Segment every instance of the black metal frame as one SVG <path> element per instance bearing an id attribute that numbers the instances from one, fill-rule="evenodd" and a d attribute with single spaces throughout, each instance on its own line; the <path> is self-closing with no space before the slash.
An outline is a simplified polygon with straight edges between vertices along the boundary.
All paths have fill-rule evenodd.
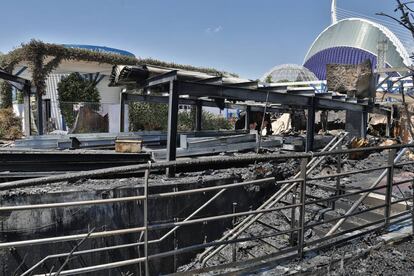
<path id="1" fill-rule="evenodd" d="M 258 103 L 273 104 L 278 106 L 267 107 L 249 104 L 244 105 L 225 103 L 224 107 L 235 108 L 241 107 L 246 110 L 257 111 L 281 112 L 294 109 L 304 109 L 308 111 L 307 123 L 306 152 L 313 151 L 313 145 L 315 125 L 315 112 L 318 110 L 343 110 L 361 112 L 363 122 L 361 132 L 363 137 L 366 133 L 367 125 L 366 121 L 368 113 L 374 113 L 386 115 L 388 118 L 391 111 L 374 104 L 364 104 L 331 99 L 315 96 L 306 96 L 271 90 L 267 87 L 258 87 L 257 82 L 240 83 L 230 84 L 224 84 L 217 78 L 195 81 L 185 81 L 179 79 L 177 69 L 169 72 L 147 79 L 144 85 L 139 87 L 145 92 L 159 86 L 168 86 L 168 96 L 140 95 L 128 93 L 123 93 L 121 99 L 120 130 L 123 131 L 125 118 L 124 113 L 125 109 L 124 104 L 130 101 L 143 101 L 169 104 L 168 128 L 169 138 L 169 145 L 167 155 L 167 161 L 175 160 L 174 136 L 177 132 L 177 114 L 179 104 L 195 105 L 200 109 L 204 106 L 217 106 L 214 101 L 199 98 L 209 98 L 215 100 L 226 100 L 232 102 L 245 102 L 250 101 Z M 197 128 L 201 128 L 200 116 L 196 116 L 197 120 L 196 124 Z M 248 128 L 248 119 L 246 115 L 246 124 L 245 128 Z M 186 96 L 190 98 L 184 98 L 179 96 Z"/>

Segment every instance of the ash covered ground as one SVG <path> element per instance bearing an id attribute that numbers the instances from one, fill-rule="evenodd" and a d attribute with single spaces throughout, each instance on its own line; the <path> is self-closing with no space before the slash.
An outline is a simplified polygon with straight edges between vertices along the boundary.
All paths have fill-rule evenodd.
<path id="1" fill-rule="evenodd" d="M 294 261 L 276 266 L 260 273 L 266 275 L 313 274 L 327 275 L 327 273 L 334 275 L 405 275 L 413 269 L 414 255 L 412 248 L 412 241 L 393 246 L 383 247 L 373 251 L 367 256 L 362 256 L 356 260 L 330 265 L 334 260 L 344 258 L 350 254 L 366 249 L 380 241 L 374 236 L 367 236 L 348 245 L 313 255 L 308 255 L 304 261 L 300 262 Z M 226 178 L 232 178 L 245 181 L 269 177 L 274 177 L 278 180 L 291 178 L 299 169 L 299 160 L 292 160 L 288 162 L 269 162 L 252 164 L 244 168 L 233 168 L 218 170 L 206 170 L 201 172 L 181 173 L 172 179 L 160 174 L 152 174 L 150 178 L 150 185 L 184 184 Z M 4 198 L 27 194 L 37 194 L 72 191 L 93 191 L 139 186 L 143 185 L 143 178 L 102 179 L 85 179 L 72 182 L 63 182 L 0 192 L 0 196 Z M 236 260 L 246 260 L 274 253 L 283 248 L 290 246 L 289 235 L 284 235 L 252 241 L 242 242 L 237 245 Z M 260 219 L 261 223 L 256 223 L 241 235 L 240 238 L 271 234 L 275 230 L 282 231 L 290 229 L 290 211 L 264 214 Z M 367 158 L 360 160 L 350 160 L 344 155 L 341 160 L 341 171 L 358 170 L 386 165 L 388 157 L 386 152 L 373 152 Z M 343 189 L 359 189 L 366 188 L 381 174 L 382 170 L 350 176 L 340 178 Z M 308 183 L 308 194 L 318 198 L 327 198 L 333 194 L 332 190 L 323 187 L 335 187 L 336 183 L 335 177 Z M 310 176 L 332 175 L 336 172 L 337 159 L 333 157 L 327 157 L 318 168 L 313 171 Z M 232 258 L 232 247 L 228 245 L 220 254 L 210 259 L 207 264 L 213 266 L 229 262 Z M 414 166 L 395 167 L 395 179 L 406 179 L 414 176 Z M 354 202 L 350 199 L 342 199 L 336 209 L 325 213 L 334 216 L 344 214 L 347 210 L 342 205 L 346 207 Z M 308 230 L 305 235 L 306 241 L 317 239 L 324 234 L 323 225 L 320 229 Z M 318 212 L 322 208 L 314 206 L 315 210 L 307 210 L 307 221 L 318 221 L 322 218 Z M 401 186 L 401 190 L 394 189 L 394 194 L 397 198 L 410 193 L 409 186 Z M 189 264 L 180 268 L 181 272 L 191 267 L 192 269 L 201 267 L 199 262 L 194 261 Z M 291 195 L 284 199 L 285 203 L 291 201 Z M 363 204 L 359 207 L 360 211 L 368 207 Z M 245 187 L 249 189 L 256 190 L 261 187 Z M 387 258 L 391 261 L 384 262 L 383 258 Z M 405 156 L 401 161 L 409 161 Z M 328 229 L 333 225 L 329 225 L 324 227 Z M 284 206 L 279 204 L 275 206 Z"/>
<path id="2" fill-rule="evenodd" d="M 350 265 L 349 269 L 353 269 L 355 273 L 346 274 L 347 268 L 346 264 L 342 265 L 343 269 L 331 269 L 330 262 L 338 258 L 340 259 L 353 253 L 362 251 L 381 241 L 375 235 L 369 235 L 342 247 L 308 256 L 303 262 L 292 261 L 258 274 L 271 275 L 308 274 L 315 274 L 326 275 L 328 268 L 335 275 L 347 275 L 361 273 L 357 275 L 382 275 L 379 269 L 375 270 L 375 258 L 364 260 L 366 268 L 362 269 L 358 265 L 354 268 Z M 289 235 L 283 235 L 274 237 L 242 242 L 237 245 L 236 257 L 238 261 L 250 259 L 275 253 L 279 250 L 290 246 Z M 290 211 L 282 211 L 273 213 L 265 214 L 260 218 L 260 223 L 255 223 L 240 235 L 239 238 L 270 235 L 275 229 L 282 231 L 290 229 Z M 341 171 L 363 170 L 368 168 L 386 166 L 388 158 L 388 152 L 374 152 L 361 160 L 350 160 L 344 155 L 341 160 Z M 384 170 L 379 170 L 349 176 L 341 178 L 341 186 L 346 190 L 355 190 L 368 188 Z M 324 216 L 335 217 L 345 213 L 355 200 L 355 198 L 337 200 L 335 210 L 325 212 L 321 215 L 321 207 L 314 207 L 306 212 L 306 218 L 307 222 L 316 222 L 321 220 Z M 334 194 L 332 190 L 327 187 L 336 187 L 336 178 L 327 178 L 329 179 L 308 182 L 307 194 L 319 198 L 328 198 Z M 324 162 L 309 175 L 313 176 L 330 175 L 336 173 L 337 159 L 328 156 Z M 214 266 L 227 263 L 232 259 L 232 246 L 227 246 L 218 254 L 213 257 L 207 262 L 207 266 Z M 395 167 L 394 176 L 395 181 L 412 178 L 414 174 L 414 167 L 410 165 Z M 332 223 L 309 230 L 305 233 L 305 241 L 311 241 L 323 237 L 327 230 L 331 229 Z M 383 208 L 369 213 L 366 217 L 347 220 L 348 228 L 370 222 L 370 218 L 383 216 Z M 396 198 L 411 195 L 409 184 L 393 189 L 393 194 Z M 192 263 L 180 268 L 181 271 L 203 267 L 196 258 Z M 403 264 L 394 264 L 395 267 L 402 267 L 401 273 L 404 274 L 404 269 L 412 267 L 409 260 L 406 266 L 403 260 Z M 356 211 L 372 207 L 362 203 Z M 284 200 L 289 203 L 292 196 L 288 196 Z M 405 155 L 400 162 L 409 161 Z M 383 254 L 388 254 L 390 249 L 386 248 Z M 404 256 L 413 256 L 408 251 Z M 379 185 L 385 185 L 385 178 Z M 378 194 L 386 192 L 379 189 Z M 400 247 L 411 248 L 402 244 Z M 282 203 L 275 206 L 283 206 Z M 383 249 L 379 249 L 379 255 Z M 325 268 L 322 272 L 321 267 Z"/>

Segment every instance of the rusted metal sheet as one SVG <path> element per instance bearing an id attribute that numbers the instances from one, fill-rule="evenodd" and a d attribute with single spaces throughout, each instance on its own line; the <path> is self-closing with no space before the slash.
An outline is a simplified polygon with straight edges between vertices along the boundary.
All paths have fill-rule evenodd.
<path id="1" fill-rule="evenodd" d="M 116 140 L 115 143 L 115 150 L 116 152 L 127 153 L 138 153 L 142 151 L 142 140 Z"/>

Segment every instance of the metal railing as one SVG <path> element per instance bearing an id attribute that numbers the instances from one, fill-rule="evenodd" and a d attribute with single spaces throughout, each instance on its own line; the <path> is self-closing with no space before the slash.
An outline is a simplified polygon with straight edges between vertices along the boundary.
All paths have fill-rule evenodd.
<path id="1" fill-rule="evenodd" d="M 143 202 L 143 214 L 144 222 L 142 226 L 131 228 L 19 241 L 11 241 L 0 243 L 0 249 L 13 248 L 31 245 L 47 244 L 57 242 L 115 236 L 131 233 L 143 233 L 144 241 L 79 251 L 58 254 L 47 256 L 21 275 L 31 275 L 44 261 L 54 258 L 73 256 L 133 247 L 144 247 L 144 256 L 121 261 L 113 262 L 61 271 L 38 275 L 73 275 L 110 269 L 136 264 L 145 264 L 145 275 L 150 275 L 149 261 L 189 252 L 198 252 L 204 248 L 208 254 L 218 248 L 222 249 L 228 245 L 248 241 L 259 241 L 267 238 L 285 235 L 297 235 L 297 243 L 274 253 L 272 257 L 295 251 L 297 256 L 302 257 L 309 250 L 328 245 L 336 244 L 339 238 L 343 240 L 354 238 L 371 231 L 377 231 L 395 223 L 408 219 L 414 219 L 414 209 L 392 213 L 392 205 L 408 202 L 413 202 L 413 197 L 405 197 L 393 200 L 392 188 L 404 184 L 410 183 L 414 186 L 414 179 L 393 182 L 394 167 L 412 164 L 413 162 L 398 163 L 405 149 L 414 147 L 414 144 L 341 150 L 337 150 L 339 137 L 324 151 L 316 153 L 310 153 L 258 156 L 228 157 L 220 161 L 214 158 L 199 160 L 167 162 L 130 166 L 63 175 L 46 178 L 11 182 L 5 183 L 4 187 L 17 187 L 61 181 L 67 179 L 76 179 L 88 175 L 92 176 L 128 170 L 145 170 L 144 189 L 143 195 L 128 197 L 56 203 L 15 206 L 0 206 L 0 213 L 51 208 L 63 208 L 77 206 L 96 205 L 138 201 Z M 178 191 L 154 194 L 150 194 L 148 190 L 151 170 L 182 166 L 214 164 L 233 162 L 284 160 L 291 159 L 301 159 L 300 171 L 294 178 L 280 181 L 270 178 Z M 180 227 L 214 221 L 229 220 L 235 218 L 244 218 L 230 233 L 226 238 L 192 245 L 165 252 L 149 255 L 148 248 L 153 244 L 163 241 Z M 270 197 L 267 204 L 254 210 L 237 212 L 194 218 L 203 209 L 228 190 L 249 185 L 264 185 L 271 183 L 282 188 Z M 320 163 L 325 156 L 338 156 L 351 153 L 390 150 L 387 166 L 354 171 L 340 172 L 326 176 L 308 177 L 308 173 Z M 212 197 L 183 220 L 151 224 L 148 214 L 148 201 L 214 191 L 218 191 Z M 368 188 L 350 192 L 343 188 L 328 198 L 315 199 L 306 193 L 308 187 L 313 182 L 327 178 L 338 179 L 344 176 L 371 171 L 385 169 L 385 175 Z M 273 231 L 269 234 L 263 235 L 256 235 L 240 238 L 238 232 L 241 229 L 245 230 L 262 215 L 296 208 L 300 211 L 298 219 L 291 217 L 293 222 L 288 230 Z M 355 202 L 349 211 L 342 215 L 317 222 L 306 220 L 307 206 L 324 202 L 331 203 L 347 197 L 362 195 Z M 384 209 L 383 219 L 369 222 L 347 230 L 338 231 L 342 223 L 351 218 L 356 218 L 362 214 L 380 209 Z M 383 204 L 357 211 L 357 207 L 370 193 L 386 188 Z M 327 235 L 311 241 L 306 241 L 304 236 L 306 231 L 324 224 L 330 225 L 337 222 Z M 298 200 L 289 204 L 279 201 L 293 191 L 293 187 L 298 187 Z M 148 233 L 162 229 L 170 230 L 160 238 L 155 240 L 149 240 Z M 385 176 L 387 177 L 386 185 L 378 185 Z M 402 149 L 396 159 L 395 153 L 397 149 Z"/>

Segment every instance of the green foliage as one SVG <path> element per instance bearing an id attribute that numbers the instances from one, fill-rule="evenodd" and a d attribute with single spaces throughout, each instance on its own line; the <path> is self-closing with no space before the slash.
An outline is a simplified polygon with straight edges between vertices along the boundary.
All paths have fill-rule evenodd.
<path id="1" fill-rule="evenodd" d="M 168 106 L 169 105 L 161 104 L 148 103 L 140 102 L 135 103 L 129 103 L 129 114 L 130 130 L 134 131 L 143 130 L 167 130 Z"/>
<path id="2" fill-rule="evenodd" d="M 59 103 L 62 114 L 68 126 L 72 128 L 75 118 L 73 111 L 73 104 L 75 103 L 84 102 L 93 103 L 95 104 L 100 102 L 100 95 L 95 83 L 82 77 L 79 73 L 73 73 L 68 76 L 60 81 L 57 88 L 59 97 Z"/>
<path id="3" fill-rule="evenodd" d="M 138 103 L 131 103 L 129 106 L 129 115 L 130 131 L 149 130 L 153 130 L 166 131 L 168 128 L 168 105 L 164 104 L 157 104 L 140 102 Z M 233 125 L 226 118 L 219 116 L 207 111 L 203 111 L 202 116 L 202 128 L 206 130 L 233 129 Z M 190 131 L 195 129 L 194 123 L 195 119 L 195 110 L 191 108 L 191 111 L 180 111 L 178 115 L 178 125 L 177 127 L 179 131 Z"/>
<path id="4" fill-rule="evenodd" d="M 273 82 L 271 74 L 270 74 L 265 78 L 265 82 L 268 83 L 272 83 Z"/>
<path id="5" fill-rule="evenodd" d="M 16 99 L 18 104 L 23 104 L 24 102 L 24 97 L 23 92 L 19 91 L 17 91 Z"/>
<path id="6" fill-rule="evenodd" d="M 202 72 L 219 76 L 237 76 L 237 75 L 209 68 L 197 67 L 189 65 L 181 65 L 174 63 L 165 62 L 149 58 L 145 59 L 119 55 L 91 51 L 83 49 L 67 48 L 62 45 L 52 44 L 33 39 L 28 44 L 23 44 L 18 48 L 5 55 L 0 56 L 0 67 L 8 72 L 12 72 L 15 66 L 22 61 L 27 61 L 32 73 L 32 81 L 39 94 L 44 94 L 46 86 L 46 78 L 53 70 L 57 68 L 62 60 L 73 60 L 93 62 L 103 63 L 117 65 L 115 64 L 130 65 L 145 65 L 145 64 L 164 67 L 179 69 Z M 47 56 L 53 58 L 45 64 L 44 61 Z"/>
<path id="7" fill-rule="evenodd" d="M 7 82 L 3 80 L 0 80 L 0 108 L 11 108 L 12 106 L 12 89 L 11 85 Z"/>
<path id="8" fill-rule="evenodd" d="M 22 134 L 21 129 L 21 122 L 20 118 L 16 117 L 14 113 L 13 112 L 12 108 L 2 108 L 4 109 L 0 109 L 0 139 L 15 140 L 13 139 L 21 138 Z"/>

